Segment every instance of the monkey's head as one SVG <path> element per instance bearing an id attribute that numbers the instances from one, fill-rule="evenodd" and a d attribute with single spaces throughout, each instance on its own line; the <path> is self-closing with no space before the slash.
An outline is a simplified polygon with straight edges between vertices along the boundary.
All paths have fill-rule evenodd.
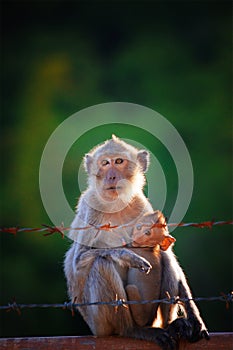
<path id="1" fill-rule="evenodd" d="M 140 222 L 133 228 L 132 239 L 132 247 L 154 247 L 158 244 L 163 251 L 167 250 L 176 240 L 174 237 L 169 234 L 165 218 L 161 212 L 158 210 L 152 213 L 147 213 L 140 217 Z"/>
<path id="2" fill-rule="evenodd" d="M 85 168 L 88 174 L 89 188 L 96 196 L 100 202 L 107 202 L 109 203 L 118 200 L 128 204 L 133 197 L 142 190 L 145 183 L 145 178 L 144 174 L 147 170 L 149 163 L 149 153 L 145 150 L 139 150 L 123 141 L 113 135 L 112 139 L 108 140 L 103 144 L 93 149 L 90 153 L 86 154 L 84 160 Z"/>

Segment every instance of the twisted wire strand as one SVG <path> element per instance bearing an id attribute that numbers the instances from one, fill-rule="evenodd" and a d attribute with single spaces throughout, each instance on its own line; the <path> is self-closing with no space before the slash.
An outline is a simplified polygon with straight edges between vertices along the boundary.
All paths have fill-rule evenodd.
<path id="1" fill-rule="evenodd" d="M 42 225 L 44 227 L 38 227 L 34 228 L 13 226 L 11 227 L 0 227 L 0 232 L 3 232 L 15 235 L 21 232 L 44 232 L 44 236 L 48 236 L 53 234 L 58 233 L 64 238 L 65 232 L 70 230 L 77 231 L 81 231 L 86 230 L 91 228 L 94 229 L 99 230 L 112 231 L 117 228 L 117 229 L 121 229 L 129 227 L 134 227 L 135 223 L 131 224 L 117 225 L 112 226 L 110 223 L 107 223 L 103 225 L 90 225 L 82 227 L 70 228 L 72 227 L 64 227 L 63 223 L 60 226 Z M 204 228 L 206 227 L 210 229 L 214 226 L 233 225 L 233 220 L 221 221 L 216 221 L 212 220 L 210 221 L 206 221 L 197 223 L 195 222 L 183 223 L 185 222 L 177 223 L 172 223 L 162 224 L 158 223 L 148 224 L 144 224 L 144 226 L 150 228 L 168 226 L 169 227 L 189 227 Z"/>
<path id="2" fill-rule="evenodd" d="M 147 304 L 160 303 L 171 304 L 184 303 L 188 301 L 193 301 L 200 302 L 204 301 L 206 302 L 221 301 L 226 303 L 227 309 L 229 306 L 229 304 L 233 302 L 233 290 L 227 294 L 223 293 L 218 296 L 202 297 L 184 298 L 176 297 L 169 297 L 161 299 L 145 300 L 138 301 L 132 300 L 117 299 L 117 295 L 115 300 L 110 301 L 106 302 L 102 301 L 91 302 L 79 303 L 66 302 L 62 303 L 46 303 L 36 304 L 38 303 L 26 304 L 17 303 L 15 301 L 6 305 L 0 305 L 0 311 L 11 311 L 11 310 L 19 312 L 23 309 L 34 309 L 39 308 L 43 309 L 54 308 L 66 310 L 74 310 L 78 307 L 94 306 L 103 305 L 107 305 L 115 307 L 121 307 L 119 306 L 127 307 L 127 305 L 140 304 Z"/>

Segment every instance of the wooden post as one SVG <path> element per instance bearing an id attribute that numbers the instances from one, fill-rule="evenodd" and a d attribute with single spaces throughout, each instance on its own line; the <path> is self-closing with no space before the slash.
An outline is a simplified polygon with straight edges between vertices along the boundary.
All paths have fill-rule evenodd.
<path id="1" fill-rule="evenodd" d="M 61 336 L 57 337 L 41 337 L 19 338 L 0 338 L 0 349 L 13 349 L 11 350 L 25 349 L 53 350 L 59 349 L 92 350 L 161 350 L 160 347 L 151 342 L 138 340 L 130 338 L 114 337 L 109 337 L 79 336 Z M 190 343 L 183 341 L 180 343 L 179 350 L 233 350 L 233 333 L 210 333 L 210 341 L 204 340 L 194 343 Z"/>

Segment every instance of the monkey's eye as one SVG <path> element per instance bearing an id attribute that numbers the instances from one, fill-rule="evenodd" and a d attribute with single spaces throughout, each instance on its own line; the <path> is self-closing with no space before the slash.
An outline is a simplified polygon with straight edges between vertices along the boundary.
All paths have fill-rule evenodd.
<path id="1" fill-rule="evenodd" d="M 118 158 L 115 160 L 115 164 L 119 164 L 123 163 L 124 160 L 122 158 Z"/>
<path id="2" fill-rule="evenodd" d="M 145 235 L 149 235 L 147 236 L 151 235 L 151 231 L 149 230 L 145 232 Z"/>
<path id="3" fill-rule="evenodd" d="M 104 166 L 106 165 L 110 163 L 109 162 L 108 160 L 104 160 L 100 163 Z"/>

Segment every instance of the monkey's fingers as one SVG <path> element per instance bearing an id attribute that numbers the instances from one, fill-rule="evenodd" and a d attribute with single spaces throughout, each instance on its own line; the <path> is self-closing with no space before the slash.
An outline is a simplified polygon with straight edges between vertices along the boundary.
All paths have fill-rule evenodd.
<path id="1" fill-rule="evenodd" d="M 207 330 L 202 330 L 201 334 L 202 338 L 205 338 L 207 340 L 211 339 L 210 338 L 209 334 Z"/>
<path id="2" fill-rule="evenodd" d="M 170 323 L 167 330 L 169 334 L 172 338 L 177 340 L 181 338 L 190 339 L 192 336 L 192 327 L 189 321 L 185 318 L 180 317 L 180 318 L 175 319 L 171 324 Z"/>
<path id="3" fill-rule="evenodd" d="M 133 263 L 132 267 L 137 268 L 141 271 L 147 274 L 149 273 L 152 268 L 152 265 L 148 262 L 150 261 L 148 261 L 142 257 L 138 256 L 137 259 L 134 260 L 134 265 Z"/>
<path id="4" fill-rule="evenodd" d="M 140 270 L 145 273 L 148 274 L 149 274 L 152 268 L 151 264 L 147 261 L 145 260 L 143 264 L 141 265 Z"/>
<path id="5" fill-rule="evenodd" d="M 132 253 L 130 256 L 130 260 L 129 267 L 136 268 L 145 273 L 148 274 L 152 268 L 152 266 L 149 261 L 139 255 Z"/>
<path id="6" fill-rule="evenodd" d="M 157 333 L 155 341 L 163 350 L 176 350 L 178 345 L 176 339 L 175 339 L 168 334 L 164 329 L 155 328 L 155 330 Z"/>
<path id="7" fill-rule="evenodd" d="M 177 349 L 177 341 L 168 334 L 166 333 L 163 334 L 157 337 L 156 342 L 163 350 L 173 350 Z"/>
<path id="8" fill-rule="evenodd" d="M 141 270 L 143 272 L 146 274 L 149 274 L 151 269 L 152 268 L 146 268 L 142 267 Z"/>

